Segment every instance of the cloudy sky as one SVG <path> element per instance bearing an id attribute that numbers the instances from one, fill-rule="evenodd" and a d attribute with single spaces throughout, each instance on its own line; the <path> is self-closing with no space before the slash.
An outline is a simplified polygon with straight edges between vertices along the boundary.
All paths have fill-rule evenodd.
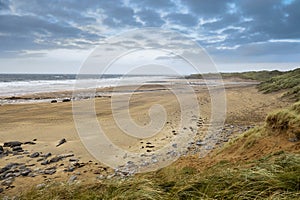
<path id="1" fill-rule="evenodd" d="M 220 71 L 238 71 L 268 69 L 278 69 L 285 70 L 300 67 L 300 0 L 154 0 L 89 0 L 85 1 L 59 0 L 30 0 L 26 1 L 20 0 L 0 0 L 0 73 L 76 73 L 84 61 L 97 45 L 101 45 L 102 41 L 117 34 L 121 34 L 128 31 L 148 27 L 154 27 L 166 30 L 173 30 L 196 42 L 204 48 L 212 58 Z"/>

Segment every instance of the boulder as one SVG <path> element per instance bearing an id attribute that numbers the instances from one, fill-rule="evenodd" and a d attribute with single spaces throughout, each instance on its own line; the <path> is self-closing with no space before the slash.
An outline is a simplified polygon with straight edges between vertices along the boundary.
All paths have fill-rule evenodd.
<path id="1" fill-rule="evenodd" d="M 3 146 L 6 147 L 11 147 L 12 148 L 18 146 L 20 146 L 24 143 L 17 141 L 12 141 L 8 142 L 5 142 Z"/>

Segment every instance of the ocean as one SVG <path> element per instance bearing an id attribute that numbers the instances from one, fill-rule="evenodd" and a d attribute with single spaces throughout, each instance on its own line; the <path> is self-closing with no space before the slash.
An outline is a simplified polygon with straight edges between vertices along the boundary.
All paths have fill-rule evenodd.
<path id="1" fill-rule="evenodd" d="M 102 75 L 100 78 L 99 75 L 81 75 L 79 80 L 76 74 L 0 74 L 0 100 L 1 98 L 0 103 L 9 103 L 8 98 L 40 93 L 56 92 L 65 91 L 72 91 L 76 83 L 76 89 L 102 88 L 106 87 L 110 87 L 120 85 L 133 85 L 141 83 L 161 81 L 170 77 L 166 76 L 152 75 L 127 75 L 125 76 L 117 74 L 112 74 Z"/>

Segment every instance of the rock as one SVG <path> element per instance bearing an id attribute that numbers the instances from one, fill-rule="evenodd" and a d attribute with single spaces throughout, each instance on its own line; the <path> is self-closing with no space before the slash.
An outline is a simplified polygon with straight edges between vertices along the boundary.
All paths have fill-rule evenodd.
<path id="1" fill-rule="evenodd" d="M 104 180 L 105 178 L 105 176 L 103 175 L 100 175 L 96 176 L 96 179 L 99 180 Z"/>
<path id="2" fill-rule="evenodd" d="M 38 184 L 36 187 L 36 189 L 40 190 L 41 189 L 45 188 L 46 186 L 46 184 L 44 183 L 40 183 L 42 184 Z"/>
<path id="3" fill-rule="evenodd" d="M 76 169 L 75 168 L 74 166 L 70 166 L 66 168 L 65 167 L 64 172 L 72 172 Z"/>
<path id="4" fill-rule="evenodd" d="M 69 179 L 68 182 L 69 184 L 73 183 L 77 180 L 77 176 L 76 175 L 72 175 Z"/>
<path id="5" fill-rule="evenodd" d="M 2 146 L 0 144 L 0 154 L 4 153 L 4 150 Z"/>
<path id="6" fill-rule="evenodd" d="M 41 162 L 41 165 L 46 165 L 50 163 L 49 160 L 43 160 L 45 161 Z"/>
<path id="7" fill-rule="evenodd" d="M 72 100 L 70 98 L 66 98 L 61 101 L 63 102 L 70 102 Z"/>
<path id="8" fill-rule="evenodd" d="M 13 141 L 9 142 L 5 142 L 3 146 L 6 147 L 11 147 L 12 148 L 13 147 L 20 146 L 24 143 L 17 141 Z"/>
<path id="9" fill-rule="evenodd" d="M 5 186 L 9 186 L 7 187 L 11 186 L 14 180 L 14 177 L 9 177 L 8 179 L 4 180 L 1 184 L 1 185 Z"/>
<path id="10" fill-rule="evenodd" d="M 62 157 L 58 156 L 51 158 L 49 162 L 52 163 L 58 162 L 58 161 L 62 160 Z"/>
<path id="11" fill-rule="evenodd" d="M 65 154 L 59 155 L 59 157 L 64 158 L 73 157 L 75 155 L 72 153 L 68 153 L 70 154 Z"/>
<path id="12" fill-rule="evenodd" d="M 206 143 L 200 140 L 198 140 L 197 142 L 196 140 L 196 145 L 199 146 L 207 145 L 206 144 Z"/>
<path id="13" fill-rule="evenodd" d="M 43 157 L 47 158 L 51 156 L 52 154 L 50 152 L 48 153 L 40 156 Z"/>
<path id="14" fill-rule="evenodd" d="M 56 146 L 57 147 L 67 142 L 65 138 L 63 138 L 63 140 L 62 138 Z"/>
<path id="15" fill-rule="evenodd" d="M 173 144 L 172 145 L 173 148 L 177 148 L 177 144 L 175 143 Z"/>
<path id="16" fill-rule="evenodd" d="M 289 138 L 288 141 L 291 142 L 295 142 L 299 141 L 299 139 L 295 137 L 296 138 Z"/>
<path id="17" fill-rule="evenodd" d="M 37 143 L 30 141 L 28 141 L 23 143 L 26 145 L 35 145 Z"/>
<path id="18" fill-rule="evenodd" d="M 5 190 L 3 188 L 0 188 L 0 193 L 1 193 Z"/>
<path id="19" fill-rule="evenodd" d="M 31 153 L 30 158 L 35 158 L 39 156 L 41 154 L 38 152 L 36 152 L 32 154 Z"/>
<path id="20" fill-rule="evenodd" d="M 10 163 L 8 164 L 4 167 L 0 169 L 0 174 L 2 174 L 2 173 L 7 171 L 14 167 L 19 165 L 19 163 Z"/>
<path id="21" fill-rule="evenodd" d="M 43 173 L 47 175 L 54 175 L 52 174 L 56 173 L 56 168 L 52 167 L 54 168 L 49 168 L 44 170 Z"/>
<path id="22" fill-rule="evenodd" d="M 69 162 L 78 162 L 80 160 L 75 158 L 71 158 L 70 157 Z"/>
<path id="23" fill-rule="evenodd" d="M 10 172 L 8 173 L 6 173 L 4 177 L 4 179 L 6 179 L 10 177 L 14 177 L 14 174 Z"/>
<path id="24" fill-rule="evenodd" d="M 37 159 L 37 162 L 41 162 L 45 160 L 44 158 L 41 158 Z"/>
<path id="25" fill-rule="evenodd" d="M 21 146 L 14 146 L 13 148 L 12 146 L 12 151 L 17 152 L 23 152 L 24 151 Z"/>
<path id="26" fill-rule="evenodd" d="M 57 100 L 51 100 L 51 103 L 57 103 Z"/>
<path id="27" fill-rule="evenodd" d="M 30 172 L 31 174 L 31 170 L 30 169 L 26 169 L 20 173 L 22 174 L 20 175 L 24 176 L 28 176 L 29 174 Z"/>

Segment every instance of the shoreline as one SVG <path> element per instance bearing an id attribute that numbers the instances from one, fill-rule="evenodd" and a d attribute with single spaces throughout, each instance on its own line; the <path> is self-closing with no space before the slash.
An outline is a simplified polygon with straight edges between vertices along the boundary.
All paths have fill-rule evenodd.
<path id="1" fill-rule="evenodd" d="M 69 101 L 85 99 L 106 97 L 110 97 L 114 94 L 121 94 L 137 92 L 150 92 L 154 90 L 146 89 L 142 90 L 135 87 L 140 85 L 122 85 L 115 87 L 110 86 L 98 88 L 93 88 L 76 90 L 68 90 L 32 93 L 20 95 L 0 96 L 0 105 L 11 104 L 22 104 L 41 103 L 45 103 L 53 101 L 53 103 L 61 102 L 65 101 L 65 102 Z M 213 79 L 205 81 L 200 79 L 168 79 L 168 80 L 148 82 L 142 85 L 151 88 L 156 88 L 158 91 L 160 86 L 166 85 L 166 86 L 174 84 L 182 84 L 182 82 L 187 83 L 190 87 L 205 86 L 218 86 L 224 84 L 224 87 L 228 87 L 236 85 L 255 85 L 260 82 L 255 81 L 239 79 L 223 79 L 221 83 L 217 82 Z M 74 92 L 76 93 L 80 92 L 81 90 L 83 94 L 93 90 L 94 94 L 92 95 L 87 95 L 75 100 L 73 96 Z"/>

